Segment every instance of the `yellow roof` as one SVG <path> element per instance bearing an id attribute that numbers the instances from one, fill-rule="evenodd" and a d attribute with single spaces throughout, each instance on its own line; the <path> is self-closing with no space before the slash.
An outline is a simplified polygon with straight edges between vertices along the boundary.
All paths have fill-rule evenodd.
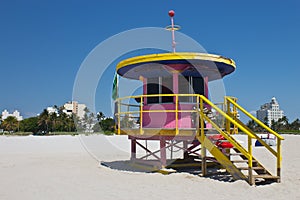
<path id="1" fill-rule="evenodd" d="M 175 53 L 167 53 L 153 54 L 138 56 L 126 59 L 117 64 L 116 69 L 118 73 L 122 76 L 129 78 L 136 79 L 140 76 L 158 76 L 162 74 L 166 73 L 166 69 L 161 66 L 163 65 L 167 65 L 171 66 L 175 64 L 184 65 L 188 65 L 192 68 L 199 74 L 211 77 L 210 80 L 214 80 L 219 79 L 213 73 L 217 73 L 221 74 L 221 78 L 226 75 L 234 71 L 236 67 L 235 62 L 231 59 L 218 55 L 204 53 L 186 52 L 177 52 Z M 185 72 L 190 74 L 193 72 Z M 194 73 L 192 76 L 196 74 Z"/>

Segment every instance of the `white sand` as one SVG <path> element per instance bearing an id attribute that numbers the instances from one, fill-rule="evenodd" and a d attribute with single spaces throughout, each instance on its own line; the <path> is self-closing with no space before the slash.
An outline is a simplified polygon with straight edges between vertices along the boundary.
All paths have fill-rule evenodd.
<path id="1" fill-rule="evenodd" d="M 299 152 L 300 136 L 285 136 L 286 140 L 283 143 L 283 158 L 282 183 L 256 187 L 250 186 L 245 181 L 237 181 L 232 183 L 204 178 L 186 173 L 177 173 L 169 175 L 163 175 L 156 173 L 143 173 L 113 170 L 99 165 L 99 161 L 129 160 L 129 144 L 127 137 L 121 136 L 106 137 L 102 136 L 64 136 L 36 137 L 32 136 L 24 137 L 10 137 L 0 136 L 0 200 L 17 200 L 21 199 L 40 200 L 55 199 L 59 200 L 68 199 L 74 200 L 78 199 L 82 200 L 97 199 L 105 200 L 114 199 L 190 199 L 231 199 L 235 200 L 246 199 L 273 199 L 287 199 L 292 200 L 300 199 L 300 157 Z M 93 155 L 92 157 L 85 149 L 82 142 Z M 118 149 L 115 144 L 120 145 Z"/>

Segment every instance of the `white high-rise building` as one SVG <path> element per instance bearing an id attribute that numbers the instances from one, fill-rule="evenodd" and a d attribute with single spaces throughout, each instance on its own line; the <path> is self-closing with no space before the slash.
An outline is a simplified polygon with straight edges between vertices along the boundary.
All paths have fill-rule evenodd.
<path id="1" fill-rule="evenodd" d="M 261 121 L 263 121 L 263 123 L 266 119 L 268 124 L 270 127 L 271 125 L 272 120 L 277 121 L 281 118 L 284 117 L 284 113 L 281 109 L 280 111 L 279 105 L 275 97 L 273 97 L 270 103 L 267 103 L 261 106 L 260 110 L 256 111 L 257 118 Z"/>
<path id="2" fill-rule="evenodd" d="M 66 108 L 62 111 L 69 115 L 71 115 L 73 113 L 77 115 L 78 117 L 82 119 L 84 117 L 86 105 L 84 104 L 79 104 L 78 102 L 74 101 L 70 102 L 68 102 L 64 104 L 64 108 Z"/>
<path id="3" fill-rule="evenodd" d="M 15 117 L 18 121 L 22 121 L 23 119 L 23 118 L 20 114 L 20 112 L 16 110 L 12 113 L 11 114 L 5 109 L 2 113 L 2 120 L 4 120 L 8 117 L 11 116 Z"/>

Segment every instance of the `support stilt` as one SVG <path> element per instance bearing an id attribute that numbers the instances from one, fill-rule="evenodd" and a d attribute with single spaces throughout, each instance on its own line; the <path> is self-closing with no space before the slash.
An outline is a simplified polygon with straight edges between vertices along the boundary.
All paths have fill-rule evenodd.
<path id="1" fill-rule="evenodd" d="M 161 158 L 160 156 L 161 162 L 161 168 L 165 168 L 167 166 L 166 155 L 166 142 L 165 138 L 161 137 L 160 140 L 160 152 L 161 156 L 160 154 Z"/>
<path id="2" fill-rule="evenodd" d="M 207 172 L 207 168 L 206 157 L 206 149 L 202 144 L 201 148 L 201 152 L 202 162 L 202 170 L 201 168 L 202 172 L 202 176 L 206 176 Z"/>
<path id="3" fill-rule="evenodd" d="M 131 160 L 135 160 L 136 158 L 136 139 L 131 139 Z"/>
<path id="4" fill-rule="evenodd" d="M 187 141 L 183 141 L 183 150 L 184 148 L 183 154 L 183 158 L 186 159 L 188 158 L 188 151 L 187 150 L 188 146 L 188 142 Z"/>

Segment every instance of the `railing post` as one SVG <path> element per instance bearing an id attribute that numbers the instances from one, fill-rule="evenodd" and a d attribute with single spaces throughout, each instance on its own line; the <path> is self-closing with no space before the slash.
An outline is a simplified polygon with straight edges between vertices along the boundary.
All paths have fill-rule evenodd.
<path id="1" fill-rule="evenodd" d="M 225 97 L 225 102 L 227 109 L 226 107 L 227 111 L 227 115 L 231 116 L 230 107 L 230 102 L 226 99 L 229 97 Z M 226 126 L 226 132 L 229 133 L 230 133 L 230 128 L 231 124 L 229 120 L 227 118 L 226 120 L 226 124 L 225 122 Z"/>
<path id="2" fill-rule="evenodd" d="M 281 153 L 281 139 L 277 137 L 277 176 L 279 177 L 278 182 L 281 182 L 281 162 L 282 158 Z"/>
<path id="3" fill-rule="evenodd" d="M 141 96 L 140 103 L 140 135 L 144 134 L 143 133 L 143 96 Z"/>
<path id="4" fill-rule="evenodd" d="M 176 110 L 175 115 L 175 125 L 176 127 L 175 132 L 176 130 L 175 134 L 177 135 L 179 133 L 178 126 L 178 94 L 175 94 L 175 112 Z"/>
<path id="5" fill-rule="evenodd" d="M 201 143 L 201 150 L 202 164 L 201 168 L 202 172 L 202 175 L 205 176 L 206 176 L 207 172 L 206 157 L 206 148 L 204 146 L 205 135 L 204 128 L 204 118 L 203 114 L 204 116 L 203 100 L 204 99 L 200 98 L 200 123 L 201 133 L 200 137 Z"/>
<path id="6" fill-rule="evenodd" d="M 199 96 L 197 96 L 196 99 L 196 112 L 195 110 L 196 114 L 196 118 L 195 121 L 196 127 L 195 125 L 196 129 L 196 135 L 199 136 L 200 136 L 200 132 L 199 127 L 200 129 L 199 125 L 200 121 L 199 122 L 200 117 L 199 110 Z"/>
<path id="7" fill-rule="evenodd" d="M 249 184 L 252 185 L 254 184 L 253 173 L 253 162 L 252 147 L 252 139 L 249 135 L 248 138 L 248 151 L 249 155 L 248 162 L 248 174 Z"/>
<path id="8" fill-rule="evenodd" d="M 121 132 L 121 128 L 120 125 L 121 127 L 120 118 L 121 106 L 121 102 L 120 101 L 122 100 L 118 99 L 117 101 L 118 101 L 117 105 L 118 103 L 118 134 L 119 136 Z"/>
<path id="9" fill-rule="evenodd" d="M 203 100 L 204 99 L 200 98 L 200 121 L 201 135 L 200 133 L 201 142 L 203 142 L 205 137 L 204 132 L 204 119 L 203 115 L 204 111 L 203 104 Z"/>
<path id="10" fill-rule="evenodd" d="M 233 115 L 235 121 L 237 118 L 237 109 L 235 105 L 233 105 Z M 234 125 L 233 130 L 233 134 L 237 134 L 238 133 L 238 129 L 236 125 Z M 237 99 L 235 97 L 234 102 L 237 103 Z"/>

